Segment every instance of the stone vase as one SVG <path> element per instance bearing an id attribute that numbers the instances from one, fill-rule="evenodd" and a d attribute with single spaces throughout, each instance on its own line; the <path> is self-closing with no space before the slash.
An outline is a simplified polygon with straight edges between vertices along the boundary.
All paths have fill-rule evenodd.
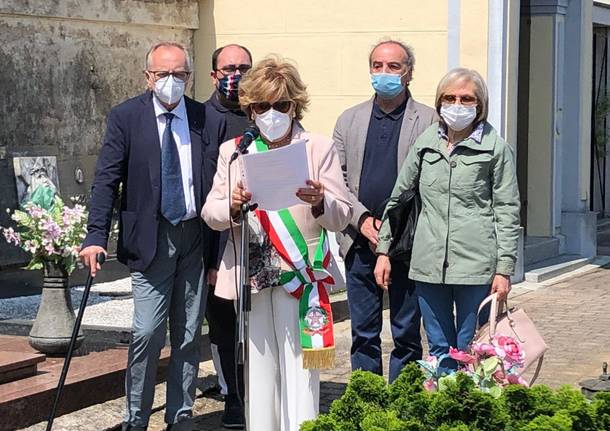
<path id="1" fill-rule="evenodd" d="M 68 279 L 68 274 L 65 268 L 52 262 L 45 262 L 42 295 L 36 318 L 29 335 L 29 344 L 35 349 L 42 353 L 49 354 L 62 354 L 67 352 L 75 321 L 75 316 L 71 301 Z M 83 332 L 79 331 L 75 348 L 79 347 L 84 339 Z"/>

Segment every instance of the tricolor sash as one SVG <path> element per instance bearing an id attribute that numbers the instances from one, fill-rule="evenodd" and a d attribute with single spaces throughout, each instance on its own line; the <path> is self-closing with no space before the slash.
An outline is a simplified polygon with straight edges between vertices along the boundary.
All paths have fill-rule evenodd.
<path id="1" fill-rule="evenodd" d="M 331 259 L 327 230 L 322 229 L 312 262 L 311 262 L 306 241 L 289 211 L 285 209 L 277 211 L 268 211 L 257 209 L 255 214 L 273 246 L 283 260 L 292 270 L 281 272 L 280 283 L 285 290 L 299 301 L 299 317 L 300 339 L 303 352 L 303 368 L 333 368 L 335 355 L 332 312 L 326 286 L 336 284 L 327 269 Z M 248 150 L 252 153 L 268 151 L 268 146 L 258 137 Z M 236 145 L 240 144 L 237 138 Z"/>

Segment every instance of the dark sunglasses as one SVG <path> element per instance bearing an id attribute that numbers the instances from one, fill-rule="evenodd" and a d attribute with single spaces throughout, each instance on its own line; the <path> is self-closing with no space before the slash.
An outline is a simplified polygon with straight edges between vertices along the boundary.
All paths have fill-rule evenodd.
<path id="1" fill-rule="evenodd" d="M 459 100 L 461 104 L 466 105 L 472 105 L 476 103 L 477 102 L 477 98 L 473 96 L 466 95 L 462 96 L 458 96 L 449 94 L 446 94 L 441 97 L 441 102 L 446 103 L 452 104 Z"/>
<path id="2" fill-rule="evenodd" d="M 293 103 L 294 102 L 287 100 L 282 101 L 278 101 L 272 104 L 268 102 L 261 102 L 250 104 L 251 108 L 254 112 L 258 114 L 262 114 L 266 112 L 272 108 L 276 111 L 283 113 L 287 113 L 290 109 Z"/>

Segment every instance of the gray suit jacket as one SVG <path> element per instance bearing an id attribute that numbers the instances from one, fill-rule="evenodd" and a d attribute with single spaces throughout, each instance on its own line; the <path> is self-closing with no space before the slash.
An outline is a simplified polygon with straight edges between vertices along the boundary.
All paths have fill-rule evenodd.
<path id="1" fill-rule="evenodd" d="M 337 234 L 341 257 L 345 257 L 352 246 L 358 233 L 358 225 L 361 217 L 370 211 L 358 199 L 359 186 L 368 129 L 373 107 L 374 97 L 348 109 L 338 118 L 333 134 L 333 140 L 338 151 L 344 178 L 349 191 L 349 198 L 353 207 L 353 215 L 347 228 L 342 232 Z M 399 173 L 409 150 L 417 138 L 425 129 L 439 119 L 434 109 L 417 102 L 409 95 L 401 127 L 398 146 L 397 169 Z"/>

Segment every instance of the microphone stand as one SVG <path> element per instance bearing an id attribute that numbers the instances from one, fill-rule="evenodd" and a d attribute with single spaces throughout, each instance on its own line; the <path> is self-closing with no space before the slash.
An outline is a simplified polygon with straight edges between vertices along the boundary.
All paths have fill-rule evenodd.
<path id="1" fill-rule="evenodd" d="M 249 430 L 249 369 L 248 365 L 249 357 L 249 350 L 248 346 L 249 334 L 249 313 L 251 310 L 251 287 L 249 283 L 249 229 L 248 214 L 252 208 L 249 204 L 243 203 L 241 209 L 241 219 L 240 223 L 241 235 L 240 275 L 237 317 L 238 321 L 237 358 L 238 364 L 242 366 L 243 371 L 242 376 L 244 387 L 243 405 L 245 421 L 244 430 Z"/>

